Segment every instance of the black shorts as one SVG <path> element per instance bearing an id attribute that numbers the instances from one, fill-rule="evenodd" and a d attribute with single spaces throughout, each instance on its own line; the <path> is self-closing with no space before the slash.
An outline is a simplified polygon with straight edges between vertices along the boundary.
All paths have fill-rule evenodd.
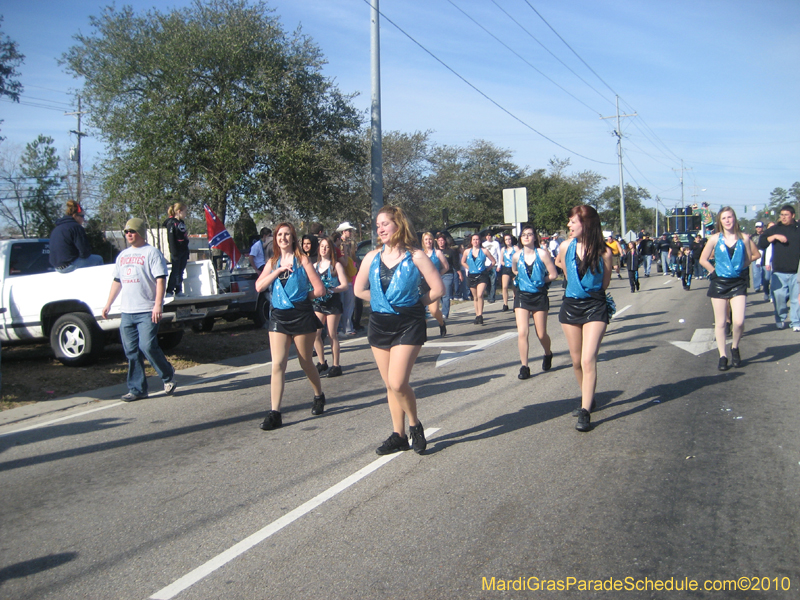
<path id="1" fill-rule="evenodd" d="M 548 292 L 546 291 L 535 293 L 520 291 L 515 295 L 513 309 L 518 308 L 532 312 L 549 311 L 549 301 Z"/>
<path id="2" fill-rule="evenodd" d="M 584 299 L 573 298 L 564 296 L 559 314 L 559 323 L 578 325 L 596 321 L 610 323 L 606 298 L 602 292 L 596 292 L 591 297 Z"/>
<path id="3" fill-rule="evenodd" d="M 514 275 L 511 267 L 502 266 L 500 274 L 503 276 L 507 275 L 508 276 L 513 278 Z"/>
<path id="4" fill-rule="evenodd" d="M 372 312 L 370 315 L 368 331 L 368 341 L 371 346 L 383 349 L 387 349 L 397 345 L 403 345 L 422 346 L 427 340 L 427 326 L 425 318 L 425 308 L 421 303 L 411 307 L 404 307 L 396 308 L 400 314 Z"/>
<path id="5" fill-rule="evenodd" d="M 268 326 L 268 330 L 272 332 L 276 332 L 291 336 L 313 333 L 322 328 L 322 324 L 315 314 L 310 300 L 305 300 L 295 303 L 295 308 L 285 309 L 271 308 Z"/>
<path id="6" fill-rule="evenodd" d="M 746 296 L 749 279 L 749 274 L 734 278 L 719 277 L 713 272 L 709 277 L 709 284 L 707 296 L 712 298 L 727 299 L 742 295 Z"/>
<path id="7" fill-rule="evenodd" d="M 335 292 L 328 300 L 321 302 L 312 302 L 315 312 L 327 315 L 343 314 L 343 306 L 340 294 Z"/>
<path id="8" fill-rule="evenodd" d="M 478 285 L 482 283 L 488 285 L 489 285 L 490 281 L 490 277 L 488 269 L 480 273 L 470 274 L 469 273 L 468 278 L 469 288 L 477 288 Z"/>

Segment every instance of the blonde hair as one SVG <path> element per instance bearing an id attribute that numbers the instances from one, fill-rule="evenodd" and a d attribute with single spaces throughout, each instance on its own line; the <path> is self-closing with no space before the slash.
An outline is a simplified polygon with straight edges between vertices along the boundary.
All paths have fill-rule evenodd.
<path id="1" fill-rule="evenodd" d="M 396 224 L 397 230 L 390 239 L 389 245 L 394 246 L 401 246 L 407 249 L 412 248 L 418 248 L 419 244 L 416 233 L 413 226 L 399 206 L 393 206 L 387 205 L 378 210 L 378 215 L 385 214 Z"/>
<path id="2" fill-rule="evenodd" d="M 169 207 L 168 212 L 168 217 L 175 217 L 179 211 L 184 210 L 187 208 L 185 204 L 181 202 L 176 202 Z"/>
<path id="3" fill-rule="evenodd" d="M 77 201 L 73 200 L 68 200 L 66 204 L 66 215 L 72 217 L 78 215 L 85 216 L 83 210 L 81 206 Z"/>

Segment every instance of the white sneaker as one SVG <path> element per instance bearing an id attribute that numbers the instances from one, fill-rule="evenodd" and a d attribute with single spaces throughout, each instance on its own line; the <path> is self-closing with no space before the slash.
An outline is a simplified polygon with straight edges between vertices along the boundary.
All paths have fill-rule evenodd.
<path id="1" fill-rule="evenodd" d="M 176 382 L 172 381 L 165 384 L 164 385 L 164 391 L 166 395 L 171 395 L 173 394 L 177 387 Z"/>
<path id="2" fill-rule="evenodd" d="M 800 326 L 796 326 L 798 327 L 793 327 L 793 332 L 800 332 Z"/>

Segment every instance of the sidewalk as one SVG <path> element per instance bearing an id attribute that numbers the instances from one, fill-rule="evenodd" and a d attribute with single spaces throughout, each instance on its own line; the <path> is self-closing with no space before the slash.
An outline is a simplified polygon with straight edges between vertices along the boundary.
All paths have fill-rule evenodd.
<path id="1" fill-rule="evenodd" d="M 76 408 L 89 409 L 120 402 L 119 398 L 128 391 L 125 383 L 97 389 L 66 397 L 29 404 L 0 412 L 0 435 L 31 425 L 37 422 L 61 417 Z M 198 380 L 223 374 L 231 370 L 263 365 L 270 360 L 269 351 L 260 352 L 224 360 L 217 363 L 209 363 L 177 371 L 175 377 L 179 393 L 182 386 L 190 384 Z M 148 378 L 148 382 L 152 396 L 163 395 L 161 380 L 156 376 Z"/>

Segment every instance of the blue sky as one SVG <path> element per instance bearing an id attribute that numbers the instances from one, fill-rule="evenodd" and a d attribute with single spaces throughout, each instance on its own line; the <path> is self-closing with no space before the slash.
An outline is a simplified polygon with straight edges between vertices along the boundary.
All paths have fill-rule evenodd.
<path id="1" fill-rule="evenodd" d="M 599 117 L 615 115 L 614 94 L 620 95 L 621 112 L 639 116 L 622 119 L 625 181 L 648 189 L 668 207 L 681 205 L 680 168 L 684 160 L 684 203 L 707 201 L 714 210 L 727 203 L 751 218 L 753 205 L 762 208 L 775 186 L 787 188 L 800 179 L 800 2 L 793 0 L 740 1 L 512 0 L 380 0 L 380 10 L 420 45 L 383 18 L 381 32 L 382 130 L 432 131 L 432 141 L 461 146 L 480 138 L 512 151 L 514 159 L 521 166 L 544 169 L 552 157 L 571 159 L 571 171 L 593 170 L 607 178 L 603 185 L 619 185 L 614 122 Z M 77 83 L 55 61 L 71 44 L 75 32 L 89 33 L 88 16 L 100 13 L 103 2 L 33 0 L 3 8 L 3 32 L 17 42 L 26 59 L 20 70 L 25 88 L 21 106 L 0 101 L 3 143 L 24 145 L 42 132 L 55 138 L 58 150 L 67 151 L 76 118 L 64 116 Z M 273 0 L 270 4 L 290 32 L 299 26 L 320 46 L 328 61 L 325 71 L 345 93 L 358 93 L 355 104 L 366 112 L 370 104 L 369 5 L 363 0 Z M 186 2 L 136 1 L 129 3 L 137 10 L 166 9 Z M 100 141 L 92 137 L 84 139 L 84 161 L 90 161 L 104 150 Z M 428 51 L 503 108 L 505 112 L 441 64 Z"/>

